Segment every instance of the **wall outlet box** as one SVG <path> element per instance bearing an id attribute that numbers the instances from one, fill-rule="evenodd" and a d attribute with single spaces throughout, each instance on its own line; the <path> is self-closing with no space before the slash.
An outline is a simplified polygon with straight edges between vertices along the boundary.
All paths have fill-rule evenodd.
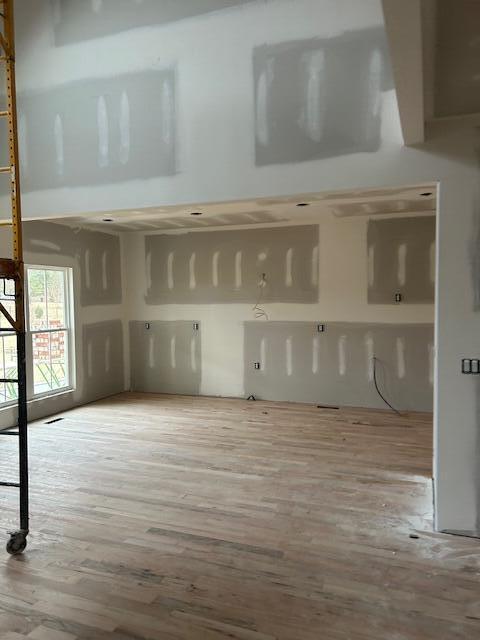
<path id="1" fill-rule="evenodd" d="M 258 362 L 255 362 L 254 365 L 254 369 L 256 370 L 260 370 L 261 366 L 262 365 Z"/>
<path id="2" fill-rule="evenodd" d="M 193 325 L 193 330 L 195 331 L 199 331 L 199 324 L 198 322 L 194 322 Z"/>
<path id="3" fill-rule="evenodd" d="M 151 323 L 147 322 L 145 324 L 145 329 L 148 330 L 150 329 L 150 324 Z"/>
<path id="4" fill-rule="evenodd" d="M 480 375 L 480 359 L 463 358 L 461 362 L 461 370 L 462 374 L 473 375 Z"/>
<path id="5" fill-rule="evenodd" d="M 325 324 L 317 324 L 317 332 L 321 333 L 324 332 L 325 332 Z"/>
<path id="6" fill-rule="evenodd" d="M 396 293 L 395 296 L 395 302 L 398 303 L 402 302 L 403 297 L 401 293 Z"/>

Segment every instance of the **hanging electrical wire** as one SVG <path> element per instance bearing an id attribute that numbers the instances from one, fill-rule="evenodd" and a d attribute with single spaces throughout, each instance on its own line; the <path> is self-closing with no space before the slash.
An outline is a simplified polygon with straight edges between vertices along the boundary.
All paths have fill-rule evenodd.
<path id="1" fill-rule="evenodd" d="M 264 308 L 262 307 L 262 303 L 264 295 L 264 291 L 267 284 L 266 274 L 262 272 L 261 277 L 258 283 L 258 287 L 259 291 L 256 303 L 255 304 L 252 309 L 254 313 L 254 316 L 256 320 L 262 319 L 269 320 L 268 315 Z"/>
<path id="2" fill-rule="evenodd" d="M 378 385 L 377 376 L 377 359 L 374 355 L 373 360 L 373 380 L 375 388 L 379 396 L 388 407 L 399 416 L 403 415 L 385 398 L 385 397 L 380 390 Z"/>

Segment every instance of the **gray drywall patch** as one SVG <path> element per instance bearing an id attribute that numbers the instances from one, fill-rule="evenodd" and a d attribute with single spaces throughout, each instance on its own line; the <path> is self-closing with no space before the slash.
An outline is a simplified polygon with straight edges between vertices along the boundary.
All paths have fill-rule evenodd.
<path id="1" fill-rule="evenodd" d="M 350 32 L 331 39 L 314 39 L 261 46 L 255 49 L 253 57 L 256 115 L 256 165 L 297 162 L 363 151 L 377 151 L 381 141 L 381 116 L 382 92 L 393 87 L 392 78 L 384 30 L 375 28 Z"/>
<path id="2" fill-rule="evenodd" d="M 389 219 L 369 221 L 367 238 L 368 286 L 368 303 L 373 304 L 395 304 L 395 293 L 402 294 L 402 303 L 410 304 L 419 303 L 430 303 L 434 302 L 435 276 L 435 227 L 436 221 L 434 216 Z"/>
<path id="3" fill-rule="evenodd" d="M 202 370 L 200 330 L 194 330 L 194 321 L 163 321 L 145 322 L 135 321 L 130 323 L 131 387 L 133 391 L 160 393 L 169 393 L 189 395 L 199 395 Z"/>
<path id="4" fill-rule="evenodd" d="M 124 376 L 123 335 L 122 322 L 117 320 L 84 325 L 83 330 L 83 400 L 90 401 L 125 391 Z"/>
<path id="5" fill-rule="evenodd" d="M 126 74 L 118 77 L 81 81 L 46 91 L 19 95 L 19 118 L 23 125 L 23 156 L 29 159 L 23 167 L 22 186 L 27 191 L 57 187 L 102 184 L 120 181 L 174 175 L 176 166 L 175 149 L 176 145 L 175 76 L 173 69 Z"/>
<path id="6" fill-rule="evenodd" d="M 339 323 L 327 323 L 325 333 L 318 333 L 316 324 L 312 322 L 246 322 L 244 339 L 245 373 L 245 392 L 264 399 L 337 405 L 386 408 L 375 390 L 373 379 L 373 357 L 378 358 L 378 381 L 385 395 L 399 410 L 432 411 L 433 381 L 433 325 L 402 325 Z M 260 371 L 254 368 L 255 361 L 261 363 Z"/>
<path id="7" fill-rule="evenodd" d="M 88 306 L 102 304 L 120 304 L 122 299 L 121 259 L 120 240 L 118 236 L 94 231 L 82 230 L 77 235 L 79 260 L 81 267 L 81 306 Z"/>
<path id="8" fill-rule="evenodd" d="M 164 24 L 236 6 L 250 3 L 254 0 L 161 0 L 92 0 L 87 2 L 76 0 L 52 0 L 52 14 L 55 26 L 55 41 L 57 46 L 79 41 L 86 40 L 135 28 L 157 24 Z"/>
<path id="9" fill-rule="evenodd" d="M 66 226 L 49 222 L 37 221 L 32 221 L 24 224 L 25 238 L 25 250 L 32 253 L 51 254 L 68 256 L 77 260 L 80 268 L 81 287 L 80 294 L 80 305 L 85 306 L 108 304 L 120 304 L 122 300 L 121 255 L 119 236 L 107 233 L 85 230 L 75 230 Z"/>
<path id="10" fill-rule="evenodd" d="M 146 236 L 145 245 L 147 280 L 146 303 L 155 305 L 173 303 L 187 304 L 202 303 L 229 303 L 278 302 L 314 303 L 318 301 L 318 245 L 319 227 L 315 225 L 302 226 L 190 233 L 179 235 L 167 234 Z M 263 274 L 265 274 L 265 287 L 259 287 Z"/>

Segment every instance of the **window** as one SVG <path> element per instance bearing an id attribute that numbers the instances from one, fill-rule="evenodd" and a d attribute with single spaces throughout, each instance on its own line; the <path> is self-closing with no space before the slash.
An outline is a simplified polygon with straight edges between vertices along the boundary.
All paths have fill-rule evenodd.
<path id="1" fill-rule="evenodd" d="M 28 394 L 30 398 L 47 395 L 71 388 L 73 376 L 72 357 L 73 338 L 71 316 L 71 268 L 65 268 L 28 266 L 26 271 L 25 301 L 26 307 L 27 351 L 27 374 Z M 15 333 L 7 334 L 3 333 L 0 339 L 0 378 L 17 378 L 16 339 Z M 16 383 L 1 383 L 0 388 L 0 405 L 16 400 L 18 391 Z M 14 317 L 15 311 L 13 292 L 7 287 L 0 295 L 0 299 L 10 314 Z M 8 322 L 2 316 L 0 325 L 3 330 L 9 328 Z"/>
<path id="2" fill-rule="evenodd" d="M 33 373 L 32 377 L 33 391 L 34 396 L 46 394 L 70 387 L 71 372 L 70 367 L 70 351 L 71 333 L 69 294 L 69 276 L 70 269 L 58 268 L 27 267 L 27 274 L 28 295 L 27 300 L 27 313 L 29 333 L 31 341 Z"/>

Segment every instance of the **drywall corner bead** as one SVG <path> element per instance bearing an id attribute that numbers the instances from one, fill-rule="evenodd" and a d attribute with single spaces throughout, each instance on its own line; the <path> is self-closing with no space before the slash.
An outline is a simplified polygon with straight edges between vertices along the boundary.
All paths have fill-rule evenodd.
<path id="1" fill-rule="evenodd" d="M 78 42 L 144 26 L 167 24 L 188 18 L 196 18 L 209 13 L 252 3 L 259 0 L 188 0 L 160 2 L 156 0 L 93 0 L 89 1 L 69 0 L 52 0 L 52 16 L 55 32 L 55 42 L 57 46 Z"/>
<path id="2" fill-rule="evenodd" d="M 378 150 L 381 142 L 381 109 L 383 92 L 394 88 L 384 29 L 373 28 L 349 32 L 329 39 L 314 39 L 262 45 L 254 50 L 253 59 L 256 119 L 256 162 L 257 166 L 298 162 L 359 152 L 373 152 Z"/>
<path id="3" fill-rule="evenodd" d="M 46 90 L 19 94 L 18 101 L 24 124 L 23 148 L 28 160 L 28 170 L 25 174 L 22 187 L 26 191 L 53 188 L 82 186 L 175 175 L 176 169 L 176 85 L 174 68 L 126 74 L 108 78 L 84 80 Z"/>
<path id="4" fill-rule="evenodd" d="M 123 329 L 121 319 L 84 325 L 83 332 L 82 352 L 83 356 L 83 387 L 82 400 L 90 401 L 125 391 L 124 376 Z"/>
<path id="5" fill-rule="evenodd" d="M 329 323 L 327 332 L 318 333 L 316 322 L 251 322 L 244 323 L 244 387 L 256 396 L 264 399 L 352 406 L 385 407 L 374 388 L 372 372 L 372 357 L 378 358 L 378 377 L 384 390 L 396 408 L 407 410 L 431 411 L 433 398 L 431 346 L 433 342 L 433 324 L 402 325 L 347 323 Z M 261 362 L 261 369 L 255 371 L 254 362 Z"/>
<path id="6" fill-rule="evenodd" d="M 145 250 L 148 288 L 145 303 L 152 305 L 175 303 L 180 304 L 255 303 L 261 294 L 261 302 L 281 302 L 314 303 L 318 301 L 318 248 L 319 228 L 317 224 L 303 226 L 281 227 L 227 231 L 192 232 L 180 235 L 164 234 L 149 235 L 145 237 Z M 261 275 L 265 273 L 265 285 L 260 290 Z"/>
<path id="7" fill-rule="evenodd" d="M 199 395 L 202 375 L 201 325 L 195 321 L 131 321 L 130 328 L 131 388 L 135 391 L 158 393 L 171 393 L 187 395 Z M 200 329 L 194 328 L 197 323 Z"/>
<path id="8" fill-rule="evenodd" d="M 432 270 L 432 250 L 435 246 L 435 215 L 377 220 L 370 220 L 368 224 L 366 258 L 368 265 L 368 304 L 395 304 L 395 294 L 400 294 L 402 304 L 426 304 L 434 302 L 435 279 Z"/>

